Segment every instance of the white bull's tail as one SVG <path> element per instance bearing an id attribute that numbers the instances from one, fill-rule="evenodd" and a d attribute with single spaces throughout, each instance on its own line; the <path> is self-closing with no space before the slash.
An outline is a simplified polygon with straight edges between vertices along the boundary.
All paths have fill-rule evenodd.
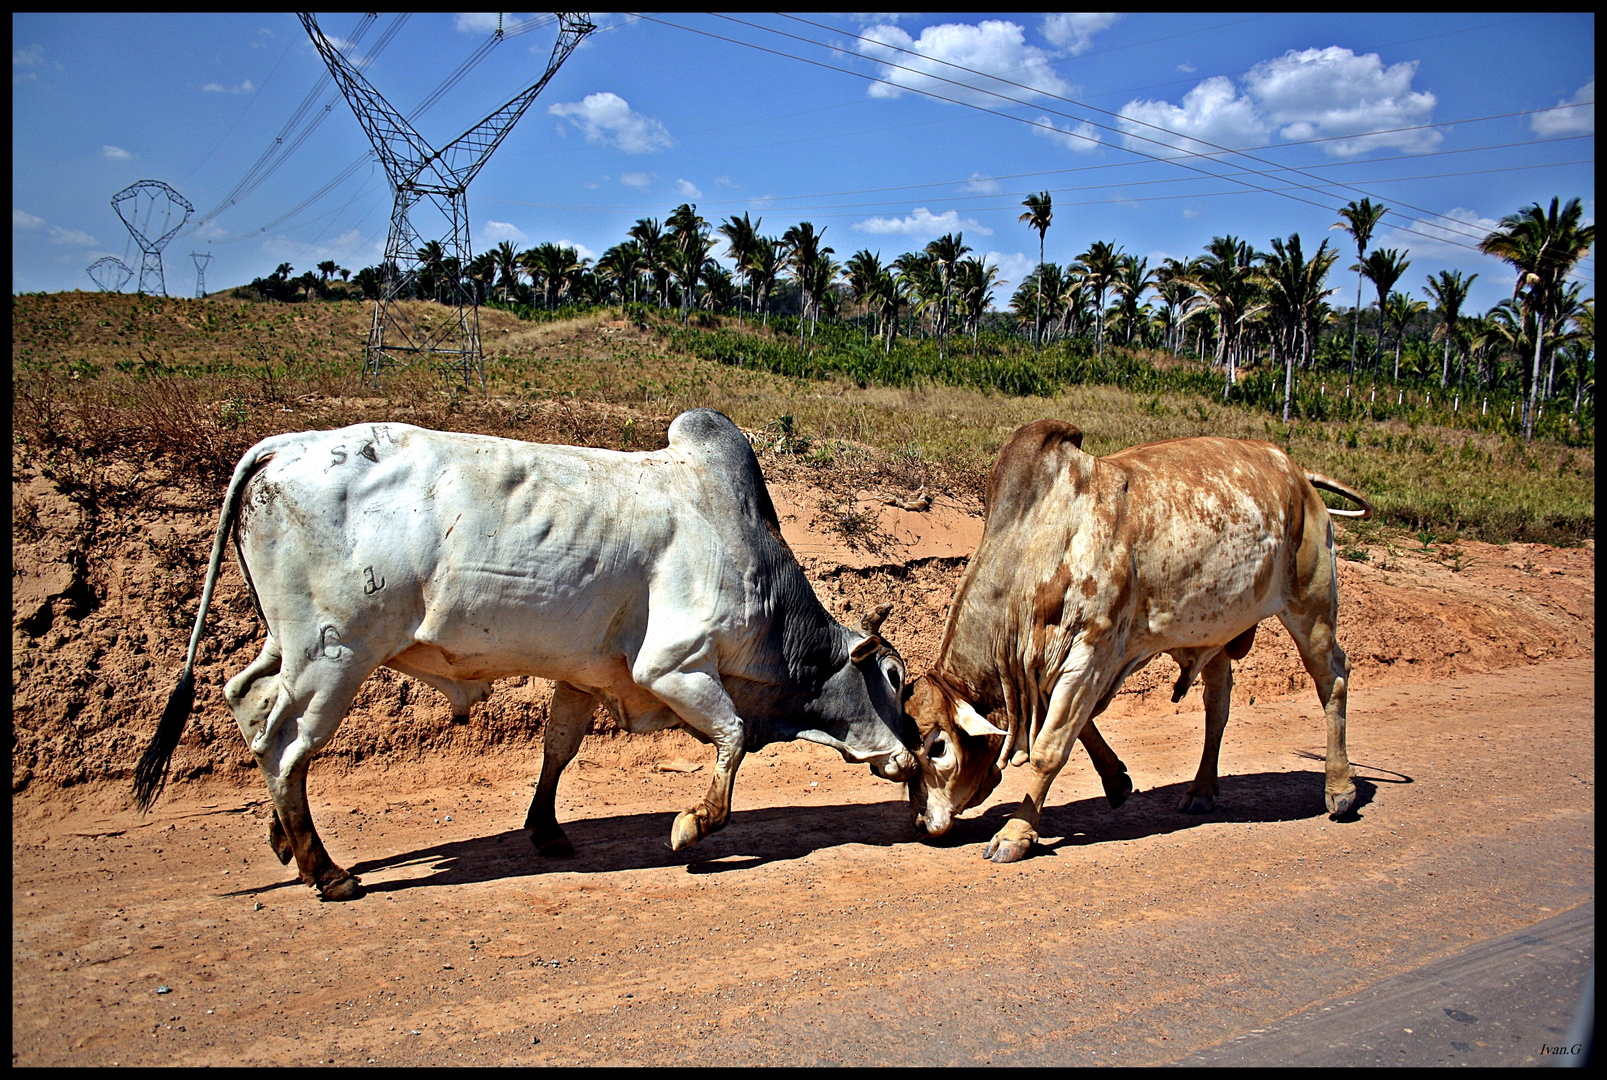
<path id="1" fill-rule="evenodd" d="M 221 566 L 228 537 L 238 516 L 247 480 L 273 455 L 278 439 L 268 439 L 256 445 L 239 462 L 230 481 L 220 516 L 200 603 L 180 679 L 162 714 L 157 731 L 134 770 L 134 791 L 136 804 L 146 812 L 164 787 L 170 761 L 192 708 L 194 697 L 194 666 L 205 620 Z"/>
<path id="2" fill-rule="evenodd" d="M 1359 505 L 1362 509 L 1356 510 L 1336 509 L 1329 506 L 1328 511 L 1331 515 L 1364 519 L 1372 517 L 1374 512 L 1372 504 L 1363 496 L 1349 487 L 1320 474 L 1306 471 L 1305 474 L 1309 482 L 1315 487 L 1343 497 Z"/>

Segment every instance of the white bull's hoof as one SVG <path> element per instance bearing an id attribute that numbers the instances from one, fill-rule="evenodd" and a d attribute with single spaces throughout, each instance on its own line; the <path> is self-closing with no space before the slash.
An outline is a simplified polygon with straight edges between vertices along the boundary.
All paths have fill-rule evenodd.
<path id="1" fill-rule="evenodd" d="M 1331 793 L 1325 793 L 1326 805 L 1331 818 L 1338 818 L 1351 810 L 1356 802 L 1357 796 L 1356 788 L 1352 785 L 1348 790 L 1337 794 Z"/>
<path id="2" fill-rule="evenodd" d="M 697 843 L 710 831 L 700 817 L 693 811 L 685 811 L 678 814 L 672 827 L 671 840 L 672 850 L 679 851 L 687 849 Z"/>

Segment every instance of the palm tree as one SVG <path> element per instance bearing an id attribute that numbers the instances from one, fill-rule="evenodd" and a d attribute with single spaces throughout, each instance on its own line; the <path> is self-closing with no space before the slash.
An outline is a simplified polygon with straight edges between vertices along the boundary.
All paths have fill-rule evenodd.
<path id="1" fill-rule="evenodd" d="M 718 231 L 727 239 L 728 254 L 735 262 L 737 275 L 742 278 L 744 292 L 748 286 L 754 252 L 758 239 L 757 229 L 762 223 L 762 218 L 756 222 L 751 221 L 746 211 L 740 219 L 733 217 L 728 218 Z M 741 325 L 741 308 L 738 304 L 739 326 Z"/>
<path id="2" fill-rule="evenodd" d="M 998 268 L 992 264 L 985 264 L 977 258 L 968 258 L 960 261 L 956 268 L 955 277 L 958 309 L 964 314 L 966 326 L 973 335 L 973 360 L 977 355 L 979 344 L 979 330 L 981 318 L 987 307 L 993 301 L 992 292 L 995 286 L 1003 283 L 998 280 Z"/>
<path id="3" fill-rule="evenodd" d="M 754 295 L 762 313 L 762 325 L 767 328 L 769 297 L 783 261 L 781 244 L 776 239 L 761 236 L 756 239 L 752 255 L 750 273 Z"/>
<path id="4" fill-rule="evenodd" d="M 941 300 L 941 273 L 937 266 L 936 258 L 928 252 L 906 252 L 892 263 L 905 284 L 912 315 L 922 314 L 937 307 Z"/>
<path id="5" fill-rule="evenodd" d="M 637 280 L 645 264 L 642 258 L 640 245 L 635 240 L 626 240 L 606 250 L 596 263 L 599 272 L 606 274 L 616 282 L 620 291 L 621 302 L 635 302 Z"/>
<path id="6" fill-rule="evenodd" d="M 696 211 L 695 205 L 684 203 L 675 209 L 666 221 L 672 251 L 670 257 L 673 269 L 680 288 L 683 323 L 687 321 L 689 310 L 696 305 L 696 289 L 713 241 L 709 236 L 707 223 Z"/>
<path id="7" fill-rule="evenodd" d="M 494 253 L 485 252 L 474 257 L 468 265 L 468 274 L 475 286 L 475 304 L 483 303 L 495 281 L 497 270 Z"/>
<path id="8" fill-rule="evenodd" d="M 639 244 L 646 270 L 654 279 L 654 303 L 663 307 L 667 302 L 668 279 L 670 275 L 666 261 L 668 243 L 659 222 L 653 219 L 644 218 L 637 220 L 627 234 Z"/>
<path id="9" fill-rule="evenodd" d="M 519 258 L 515 247 L 511 241 L 503 240 L 491 252 L 498 270 L 499 282 L 502 286 L 504 302 L 511 301 L 511 289 L 517 282 L 517 275 L 519 271 Z"/>
<path id="10" fill-rule="evenodd" d="M 1138 313 L 1143 293 L 1155 285 L 1155 273 L 1147 269 L 1147 259 L 1137 259 L 1130 255 L 1123 255 L 1120 259 L 1118 274 L 1113 284 L 1120 298 L 1119 309 L 1123 323 L 1124 344 L 1131 346 L 1133 330 L 1139 320 Z"/>
<path id="11" fill-rule="evenodd" d="M 802 292 L 801 303 L 799 346 L 803 345 L 804 322 L 816 311 L 819 297 L 810 291 L 818 272 L 818 263 L 825 256 L 832 254 L 834 249 L 820 245 L 825 229 L 816 234 L 812 223 L 806 221 L 788 229 L 783 235 L 781 242 L 786 252 L 786 262 Z"/>
<path id="12" fill-rule="evenodd" d="M 1434 332 L 1434 336 L 1444 338 L 1444 347 L 1440 385 L 1443 390 L 1448 384 L 1451 343 L 1455 336 L 1460 318 L 1460 308 L 1465 301 L 1472 281 L 1476 280 L 1478 273 L 1464 279 L 1460 271 L 1441 271 L 1437 278 L 1431 275 L 1426 279 L 1427 283 L 1422 291 L 1435 301 L 1439 323 Z"/>
<path id="13" fill-rule="evenodd" d="M 1226 368 L 1224 400 L 1236 381 L 1237 345 L 1244 323 L 1263 308 L 1259 290 L 1252 276 L 1256 254 L 1248 244 L 1231 236 L 1214 237 L 1207 247 L 1207 254 L 1196 261 L 1194 272 L 1181 279 L 1197 294 L 1190 312 L 1213 311 L 1217 314 L 1216 364 Z"/>
<path id="14" fill-rule="evenodd" d="M 1428 309 L 1427 302 L 1411 299 L 1407 294 L 1395 292 L 1390 294 L 1385 305 L 1388 320 L 1395 331 L 1396 341 L 1394 373 L 1393 380 L 1398 382 L 1399 378 L 1402 342 L 1405 330 L 1412 318 Z"/>
<path id="15" fill-rule="evenodd" d="M 1573 415 L 1578 415 L 1587 382 L 1593 388 L 1594 336 L 1594 298 L 1583 302 L 1573 317 L 1575 338 L 1569 350 L 1574 386 Z"/>
<path id="16" fill-rule="evenodd" d="M 1084 284 L 1094 293 L 1096 306 L 1096 335 L 1099 359 L 1103 360 L 1105 293 L 1115 280 L 1120 270 L 1120 251 L 1108 242 L 1096 241 L 1079 257 Z"/>
<path id="17" fill-rule="evenodd" d="M 1362 276 L 1373 282 L 1378 293 L 1379 317 L 1377 347 L 1374 366 L 1375 375 L 1382 362 L 1386 299 L 1411 262 L 1403 258 L 1403 252 L 1397 249 L 1380 249 L 1372 252 L 1352 269 L 1358 269 Z"/>
<path id="18" fill-rule="evenodd" d="M 877 304 L 877 311 L 885 338 L 884 353 L 889 354 L 897 328 L 899 309 L 909 300 L 909 281 L 901 274 L 895 274 L 891 268 L 883 268 L 873 283 L 872 294 Z"/>
<path id="19" fill-rule="evenodd" d="M 938 319 L 938 332 L 940 348 L 940 358 L 946 356 L 946 339 L 949 327 L 953 288 L 957 265 L 960 259 L 973 249 L 963 243 L 963 234 L 954 233 L 944 235 L 928 243 L 925 250 L 935 261 L 940 280 L 940 299 Z"/>
<path id="20" fill-rule="evenodd" d="M 333 260 L 326 260 L 317 264 L 317 268 L 321 275 L 324 283 L 328 282 L 330 277 L 337 271 L 337 263 Z"/>
<path id="21" fill-rule="evenodd" d="M 1180 341 L 1177 332 L 1177 317 L 1190 294 L 1189 288 L 1182 279 L 1192 272 L 1190 265 L 1168 256 L 1155 272 L 1156 290 L 1163 302 L 1166 324 L 1167 347 L 1175 359 L 1178 354 Z"/>
<path id="22" fill-rule="evenodd" d="M 1582 210 L 1579 199 L 1572 199 L 1559 210 L 1557 197 L 1552 198 L 1549 213 L 1536 204 L 1502 219 L 1499 227 L 1480 242 L 1480 250 L 1510 263 L 1518 272 L 1513 296 L 1535 320 L 1535 350 L 1533 368 L 1525 401 L 1523 425 L 1525 439 L 1532 439 L 1545 339 L 1545 326 L 1554 309 L 1567 275 L 1594 244 L 1594 225 L 1581 227 Z"/>
<path id="23" fill-rule="evenodd" d="M 1046 232 L 1052 221 L 1052 200 L 1049 192 L 1045 191 L 1035 195 L 1028 195 L 1021 205 L 1027 207 L 1027 212 L 1020 215 L 1018 221 L 1038 231 L 1040 235 L 1039 288 L 1038 302 L 1035 314 L 1034 331 L 1035 359 L 1038 353 L 1041 341 L 1043 319 L 1042 274 L 1044 259 L 1044 242 Z"/>
<path id="24" fill-rule="evenodd" d="M 1269 308 L 1276 327 L 1274 341 L 1281 344 L 1286 366 L 1283 420 L 1287 423 L 1290 417 L 1293 391 L 1293 373 L 1297 352 L 1304 364 L 1310 356 L 1312 331 L 1321 315 L 1324 298 L 1335 290 L 1323 288 L 1328 273 L 1338 256 L 1337 251 L 1328 250 L 1326 237 L 1309 261 L 1305 259 L 1299 234 L 1295 232 L 1285 241 L 1274 238 L 1272 242 L 1273 251 L 1260 256 L 1260 282 L 1267 291 Z"/>
<path id="25" fill-rule="evenodd" d="M 445 256 L 444 250 L 439 241 L 431 240 L 414 253 L 422 266 L 418 288 L 421 293 L 438 294 Z"/>
<path id="26" fill-rule="evenodd" d="M 880 262 L 879 253 L 874 255 L 867 249 L 862 249 L 851 256 L 845 266 L 846 275 L 849 285 L 851 299 L 856 303 L 870 306 L 878 283 L 885 270 Z M 867 326 L 865 339 L 869 340 L 869 330 Z"/>
<path id="27" fill-rule="evenodd" d="M 1373 204 L 1368 197 L 1358 202 L 1352 201 L 1339 211 L 1342 221 L 1330 227 L 1344 230 L 1352 236 L 1356 243 L 1358 264 L 1366 258 L 1366 247 L 1378 222 L 1389 208 Z M 1353 335 L 1349 378 L 1354 379 L 1361 305 L 1362 274 L 1358 272 L 1356 309 L 1353 314 Z M 1351 268 L 1360 271 L 1359 265 Z"/>

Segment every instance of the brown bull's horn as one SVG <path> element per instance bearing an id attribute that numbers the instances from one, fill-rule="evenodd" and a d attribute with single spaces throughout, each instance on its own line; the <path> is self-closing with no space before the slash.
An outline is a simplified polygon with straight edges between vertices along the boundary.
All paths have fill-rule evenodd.
<path id="1" fill-rule="evenodd" d="M 861 622 L 861 630 L 868 635 L 877 635 L 881 625 L 894 607 L 890 602 L 881 605 L 864 617 Z"/>

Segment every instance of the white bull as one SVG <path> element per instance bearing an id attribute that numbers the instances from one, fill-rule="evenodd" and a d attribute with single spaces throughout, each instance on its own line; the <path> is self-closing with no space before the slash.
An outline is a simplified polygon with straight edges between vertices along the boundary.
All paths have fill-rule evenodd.
<path id="1" fill-rule="evenodd" d="M 147 808 L 158 794 L 193 700 L 195 652 L 229 535 L 234 535 L 241 571 L 269 633 L 259 658 L 228 682 L 224 695 L 265 777 L 275 810 L 269 841 L 282 863 L 295 856 L 301 878 L 331 900 L 359 896 L 359 882 L 329 859 L 310 818 L 304 787 L 309 761 L 335 732 L 363 681 L 383 664 L 440 689 L 462 720 L 499 677 L 532 675 L 555 680 L 541 779 L 526 821 L 538 850 L 560 856 L 573 851 L 553 814 L 556 785 L 599 701 L 625 730 L 641 733 L 681 724 L 717 748 L 715 775 L 706 797 L 674 820 L 671 846 L 681 850 L 726 824 L 735 772 L 746 752 L 778 740 L 803 739 L 828 745 L 890 779 L 907 779 L 916 763 L 901 741 L 903 663 L 872 624 L 852 631 L 826 614 L 780 534 L 776 515 L 752 449 L 732 421 L 709 409 L 678 416 L 663 451 L 627 453 L 431 431 L 396 423 L 269 437 L 244 455 L 229 485 L 183 674 L 136 773 L 136 800 Z"/>

